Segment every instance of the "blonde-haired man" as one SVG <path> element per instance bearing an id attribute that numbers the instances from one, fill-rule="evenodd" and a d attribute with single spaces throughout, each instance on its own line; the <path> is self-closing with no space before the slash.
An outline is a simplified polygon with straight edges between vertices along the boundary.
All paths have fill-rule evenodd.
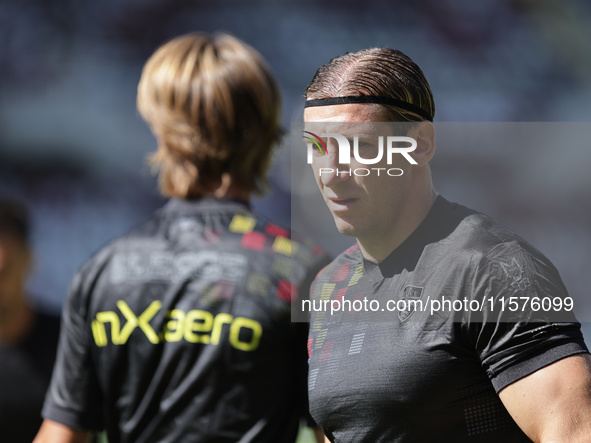
<path id="1" fill-rule="evenodd" d="M 149 160 L 159 172 L 160 189 L 171 201 L 146 222 L 108 245 L 88 262 L 75 277 L 63 312 L 63 329 L 54 374 L 43 411 L 45 421 L 35 441 L 84 442 L 91 431 L 105 429 L 111 442 L 293 442 L 306 409 L 306 324 L 290 323 L 290 299 L 299 291 L 305 293 L 316 270 L 325 262 L 325 255 L 309 239 L 294 240 L 288 230 L 250 212 L 250 195 L 263 191 L 272 149 L 282 132 L 279 125 L 280 97 L 274 78 L 258 52 L 230 35 L 190 34 L 171 40 L 156 51 L 145 65 L 138 88 L 138 108 L 155 135 L 159 147 Z"/>

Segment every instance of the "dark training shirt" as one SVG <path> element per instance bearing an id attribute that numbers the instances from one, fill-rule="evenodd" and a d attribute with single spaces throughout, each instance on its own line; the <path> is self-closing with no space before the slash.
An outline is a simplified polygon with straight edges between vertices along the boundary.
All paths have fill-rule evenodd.
<path id="1" fill-rule="evenodd" d="M 568 294 L 555 268 L 540 252 L 490 218 L 439 197 L 427 217 L 408 239 L 379 264 L 364 260 L 357 245 L 350 248 L 322 271 L 313 284 L 311 297 L 314 301 L 325 300 L 351 301 L 367 299 L 376 311 L 366 309 L 346 311 L 313 310 L 309 342 L 309 394 L 311 414 L 333 442 L 485 442 L 505 443 L 529 441 L 509 415 L 497 395 L 501 389 L 540 368 L 568 356 L 587 352 L 578 323 L 568 309 L 545 311 L 538 304 L 524 306 L 526 297 L 551 300 L 558 306 L 567 300 Z M 435 304 L 432 313 L 429 305 L 443 300 L 456 301 L 456 309 Z M 509 309 L 509 301 L 520 304 L 514 313 Z M 470 310 L 461 305 L 464 301 L 473 301 Z M 425 307 L 407 302 L 411 300 L 425 302 Z"/>
<path id="2" fill-rule="evenodd" d="M 74 428 L 97 430 L 106 428 L 110 442 L 294 442 L 301 419 L 307 411 L 306 352 L 307 323 L 290 323 L 290 300 L 298 290 L 305 293 L 315 274 L 328 261 L 321 249 L 308 240 L 292 238 L 288 230 L 252 214 L 245 204 L 228 200 L 203 199 L 195 201 L 172 200 L 150 220 L 109 245 L 88 262 L 75 277 L 64 310 L 62 332 L 54 376 L 43 411 L 44 417 Z"/>

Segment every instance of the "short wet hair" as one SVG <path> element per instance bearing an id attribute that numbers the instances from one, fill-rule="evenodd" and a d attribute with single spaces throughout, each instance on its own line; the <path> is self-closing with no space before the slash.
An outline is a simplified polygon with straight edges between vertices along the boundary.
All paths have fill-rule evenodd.
<path id="1" fill-rule="evenodd" d="M 424 74 L 418 65 L 401 51 L 388 48 L 372 48 L 350 52 L 332 59 L 326 64 L 319 68 L 306 90 L 306 100 L 336 97 L 359 96 L 373 96 L 386 97 L 402 101 L 419 107 L 432 117 L 435 115 L 435 104 L 430 86 Z M 385 112 L 385 120 L 396 122 L 413 122 L 422 121 L 426 118 L 410 110 L 391 105 L 371 104 L 383 108 Z"/>

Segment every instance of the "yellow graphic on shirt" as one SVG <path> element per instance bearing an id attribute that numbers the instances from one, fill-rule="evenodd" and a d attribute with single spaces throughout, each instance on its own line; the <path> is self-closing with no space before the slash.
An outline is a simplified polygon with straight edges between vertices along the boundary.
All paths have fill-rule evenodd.
<path id="1" fill-rule="evenodd" d="M 138 317 L 131 309 L 124 300 L 120 300 L 115 304 L 126 321 L 122 328 L 119 314 L 113 311 L 98 312 L 91 324 L 92 333 L 97 346 L 103 347 L 110 343 L 107 333 L 107 323 L 110 327 L 110 342 L 114 345 L 122 345 L 126 344 L 131 334 L 139 328 L 151 343 L 156 344 L 163 342 L 176 342 L 184 340 L 190 343 L 198 343 L 216 345 L 220 343 L 224 327 L 228 328 L 228 340 L 231 346 L 241 351 L 253 351 L 258 348 L 262 334 L 262 326 L 258 321 L 244 317 L 235 317 L 227 313 L 219 313 L 215 315 L 207 311 L 197 309 L 186 312 L 180 309 L 174 309 L 166 312 L 166 321 L 162 331 L 156 332 L 149 323 L 161 309 L 161 301 L 153 301 Z"/>
<path id="2" fill-rule="evenodd" d="M 363 265 L 362 263 L 357 266 L 357 267 L 348 284 L 348 286 L 352 286 L 357 284 L 363 275 Z"/>
<path id="3" fill-rule="evenodd" d="M 326 311 L 322 310 L 316 314 L 317 315 L 314 321 L 311 326 L 311 333 L 317 333 L 314 342 L 314 349 L 320 349 L 324 344 L 328 330 L 327 328 L 322 328 L 326 314 Z M 324 283 L 321 288 L 320 297 L 320 302 L 330 300 L 333 292 L 336 287 L 336 283 Z"/>
<path id="4" fill-rule="evenodd" d="M 284 255 L 291 256 L 296 253 L 297 243 L 293 243 L 290 239 L 284 237 L 278 236 L 275 240 L 272 246 L 272 250 L 276 252 L 280 253 Z"/>
<path id="5" fill-rule="evenodd" d="M 229 226 L 229 231 L 237 233 L 247 233 L 251 232 L 254 228 L 256 224 L 256 220 L 254 218 L 242 215 L 235 215 L 232 220 Z"/>

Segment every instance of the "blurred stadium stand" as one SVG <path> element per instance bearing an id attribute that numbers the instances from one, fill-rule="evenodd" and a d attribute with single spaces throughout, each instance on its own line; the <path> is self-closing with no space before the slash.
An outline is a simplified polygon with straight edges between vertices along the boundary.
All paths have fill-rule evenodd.
<path id="1" fill-rule="evenodd" d="M 141 220 L 162 203 L 144 159 L 156 144 L 135 110 L 135 90 L 143 63 L 157 45 L 176 35 L 192 31 L 228 31 L 250 43 L 266 57 L 279 80 L 284 96 L 284 127 L 301 117 L 304 89 L 318 67 L 337 54 L 366 47 L 389 46 L 403 50 L 423 68 L 435 94 L 438 122 L 590 122 L 591 110 L 591 3 L 584 0 L 512 0 L 392 2 L 384 0 L 351 1 L 279 1 L 111 0 L 89 2 L 74 0 L 0 0 L 0 193 L 24 197 L 31 205 L 36 223 L 35 237 L 38 259 L 31 289 L 41 302 L 59 309 L 72 274 L 82 262 L 105 242 Z M 489 213 L 526 237 L 555 262 L 571 292 L 585 294 L 591 286 L 591 231 L 590 174 L 580 173 L 590 159 L 583 146 L 562 158 L 558 175 L 550 176 L 545 186 L 530 183 L 529 177 L 506 167 L 506 159 L 493 150 L 474 146 L 470 153 L 439 152 L 433 164 L 437 188 L 448 197 Z M 289 149 L 279 150 L 271 177 L 276 189 L 269 196 L 255 201 L 255 207 L 289 224 L 290 218 Z M 515 150 L 514 162 L 529 162 L 533 150 Z M 556 171 L 555 157 L 545 155 L 539 169 Z"/>

